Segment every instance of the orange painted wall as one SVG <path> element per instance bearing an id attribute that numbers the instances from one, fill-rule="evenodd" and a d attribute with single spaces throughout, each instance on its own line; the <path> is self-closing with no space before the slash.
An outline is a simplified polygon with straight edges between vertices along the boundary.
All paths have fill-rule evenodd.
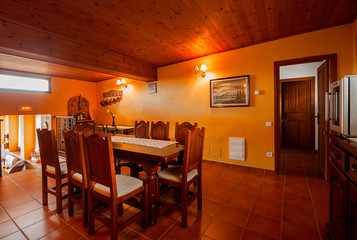
<path id="1" fill-rule="evenodd" d="M 353 37 L 352 35 L 353 47 L 352 51 L 353 57 L 353 74 L 357 74 L 357 18 L 356 18 L 353 24 Z"/>
<path id="2" fill-rule="evenodd" d="M 16 110 L 18 105 L 33 105 L 33 112 L 28 114 L 51 114 L 52 116 L 57 115 L 67 115 L 67 103 L 70 98 L 82 94 L 82 96 L 88 99 L 90 107 L 90 113 L 93 119 L 95 117 L 97 97 L 96 92 L 96 83 L 67 79 L 52 77 L 51 84 L 52 93 L 34 93 L 10 91 L 0 91 L 0 98 L 3 100 L 0 104 L 0 115 L 12 115 L 25 114 Z"/>
<path id="3" fill-rule="evenodd" d="M 25 159 L 31 159 L 31 153 L 34 152 L 35 146 L 35 115 L 24 115 L 24 140 L 24 146 L 22 150 L 21 148 L 21 156 Z"/>
<path id="4" fill-rule="evenodd" d="M 338 78 L 352 72 L 352 36 L 353 28 L 351 24 L 341 26 L 299 35 L 205 57 L 163 67 L 158 69 L 158 94 L 147 94 L 147 84 L 128 79 L 129 87 L 125 89 L 123 101 L 110 107 L 102 107 L 97 103 L 98 112 L 97 117 L 98 122 L 104 122 L 111 123 L 110 115 L 105 112 L 109 108 L 118 115 L 117 124 L 128 125 L 133 125 L 134 121 L 141 119 L 152 121 L 162 120 L 171 122 L 170 137 L 174 137 L 174 123 L 183 121 L 198 122 L 200 126 L 206 126 L 206 133 L 204 158 L 206 159 L 267 169 L 274 169 L 274 158 L 266 157 L 266 152 L 274 152 L 274 128 L 265 126 L 266 121 L 274 121 L 274 78 L 273 65 L 275 61 L 334 53 L 338 53 Z M 210 108 L 209 101 L 209 79 L 237 76 L 250 74 L 250 107 L 222 108 Z M 246 137 L 246 162 L 229 160 L 229 137 Z M 103 92 L 119 88 L 115 85 L 116 79 L 97 83 L 98 103 Z M 208 72 L 206 79 L 194 79 L 192 70 L 194 65 L 198 65 L 207 64 Z M 254 95 L 254 89 L 264 92 L 260 95 Z"/>
<path id="5" fill-rule="evenodd" d="M 17 151 L 19 150 L 18 143 L 18 130 L 19 120 L 19 116 L 15 115 L 9 115 L 9 134 L 9 150 L 12 151 Z"/>

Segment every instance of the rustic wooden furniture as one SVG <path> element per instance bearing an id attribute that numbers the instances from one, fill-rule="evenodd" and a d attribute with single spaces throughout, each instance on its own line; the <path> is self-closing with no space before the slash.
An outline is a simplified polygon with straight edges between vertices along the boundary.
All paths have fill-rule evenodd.
<path id="1" fill-rule="evenodd" d="M 0 145 L 0 177 L 2 177 L 2 168 L 1 153 L 1 143 Z M 3 120 L 4 119 L 0 119 L 0 137 L 1 135 L 1 123 Z"/>
<path id="2" fill-rule="evenodd" d="M 357 142 L 356 142 L 333 135 L 329 135 L 329 164 L 330 172 L 329 170 L 330 184 L 330 212 L 329 221 L 326 225 L 326 229 L 328 233 L 333 240 L 348 239 L 348 240 L 357 239 L 357 159 Z"/>
<path id="3" fill-rule="evenodd" d="M 62 196 L 62 187 L 68 184 L 66 182 L 62 183 L 63 179 L 67 178 L 67 168 L 66 164 L 60 164 L 59 159 L 55 136 L 54 130 L 42 129 L 36 129 L 37 133 L 40 152 L 42 172 L 42 201 L 43 205 L 48 205 L 48 193 L 55 195 L 56 201 L 57 213 L 62 213 L 62 200 L 68 197 L 66 195 Z M 48 178 L 54 178 L 56 184 L 54 188 L 48 188 Z"/>
<path id="4" fill-rule="evenodd" d="M 139 172 L 143 171 L 143 167 L 136 163 L 130 162 L 126 162 L 121 159 L 115 153 L 115 157 L 117 161 L 117 170 L 120 174 L 120 169 L 125 166 L 130 168 L 131 177 L 132 176 L 138 178 L 139 176 Z M 149 138 L 149 121 L 145 122 L 146 121 L 135 121 L 134 133 L 135 137 L 142 138 Z"/>
<path id="5" fill-rule="evenodd" d="M 103 139 L 99 134 L 93 134 L 86 138 L 85 139 L 85 147 L 87 172 L 88 183 L 90 187 L 88 191 L 88 231 L 89 235 L 93 235 L 95 230 L 94 221 L 95 218 L 110 226 L 111 235 L 111 239 L 117 239 L 119 230 L 124 228 L 129 225 L 140 217 L 144 216 L 143 228 L 147 226 L 148 208 L 148 197 L 147 184 L 145 184 L 139 179 L 124 175 L 115 174 L 115 169 L 113 153 L 112 142 L 110 138 Z M 118 226 L 118 212 L 121 208 L 121 203 L 139 194 L 142 194 L 142 202 L 141 211 L 133 216 L 124 221 Z M 101 208 L 96 209 L 95 204 L 97 200 L 99 200 L 108 204 L 110 208 L 110 220 L 106 217 Z"/>
<path id="6" fill-rule="evenodd" d="M 146 121 L 135 121 L 135 125 L 134 132 L 135 137 L 144 138 L 149 138 L 149 121 L 145 122 Z"/>
<path id="7" fill-rule="evenodd" d="M 197 122 L 196 122 L 193 124 L 192 124 L 188 122 L 184 122 L 180 124 L 177 122 L 176 121 L 175 128 L 175 137 L 176 141 L 183 145 L 185 144 L 186 132 L 188 130 L 192 131 L 192 130 L 198 126 Z"/>
<path id="8" fill-rule="evenodd" d="M 78 121 L 88 120 L 91 120 L 91 117 L 89 113 L 89 101 L 85 98 L 80 95 L 78 96 L 72 97 L 68 102 L 67 111 L 68 109 L 68 115 L 71 116 L 76 117 L 74 118 Z"/>
<path id="9" fill-rule="evenodd" d="M 175 138 L 178 143 L 182 145 L 186 144 L 185 143 L 185 139 L 187 129 L 188 130 L 192 131 L 194 128 L 198 127 L 197 121 L 193 124 L 190 123 L 186 121 L 179 124 L 177 121 L 175 124 Z M 181 152 L 180 156 L 174 161 L 169 163 L 168 165 L 178 165 L 176 164 L 182 165 L 183 156 L 184 152 Z"/>
<path id="10" fill-rule="evenodd" d="M 166 163 L 176 158 L 185 146 L 177 144 L 172 144 L 163 148 L 156 148 L 152 147 L 129 144 L 117 143 L 113 143 L 114 153 L 118 154 L 120 158 L 130 162 L 141 164 L 143 168 L 147 175 L 148 186 L 149 190 L 149 224 L 152 225 L 156 224 L 156 219 L 159 214 L 159 209 L 157 203 L 156 173 L 158 169 L 160 163 Z"/>
<path id="11" fill-rule="evenodd" d="M 163 140 L 171 140 L 169 139 L 169 135 L 170 123 L 169 122 L 165 123 L 161 121 L 159 121 L 155 123 L 152 120 L 151 125 L 151 137 L 152 139 Z"/>
<path id="12" fill-rule="evenodd" d="M 84 122 L 78 124 L 78 123 L 73 126 L 73 128 L 75 131 L 83 133 L 84 136 L 86 137 L 90 135 L 91 134 L 95 133 L 97 130 L 96 123 Z"/>
<path id="13" fill-rule="evenodd" d="M 82 214 L 83 226 L 87 228 L 87 192 L 88 188 L 87 179 L 86 169 L 84 156 L 83 143 L 84 139 L 83 138 L 84 134 L 80 132 L 72 131 L 74 130 L 68 131 L 64 130 L 63 134 L 64 138 L 66 157 L 68 177 L 68 212 L 69 216 L 73 216 L 74 212 L 74 203 L 79 204 L 82 208 Z"/>
<path id="14" fill-rule="evenodd" d="M 197 209 L 201 211 L 202 209 L 202 162 L 204 139 L 205 128 L 203 126 L 202 129 L 196 128 L 192 131 L 186 131 L 185 149 L 185 153 L 183 162 L 183 166 L 175 166 L 167 168 L 158 173 L 159 178 L 159 183 L 171 186 L 175 188 L 180 189 L 181 197 L 180 205 L 176 204 L 170 204 L 162 200 L 161 202 L 166 204 L 167 206 L 176 208 L 180 209 L 182 217 L 181 218 L 181 223 L 182 227 L 187 227 L 187 212 L 188 206 L 193 200 L 197 198 Z M 189 192 L 189 186 L 195 182 L 197 183 L 197 187 L 196 192 Z"/>
<path id="15" fill-rule="evenodd" d="M 64 152 L 63 132 L 63 130 L 68 130 L 66 131 L 73 130 L 73 126 L 76 122 L 75 118 L 72 116 L 54 116 L 56 124 L 55 127 L 56 135 L 56 139 L 57 147 L 58 151 Z"/>

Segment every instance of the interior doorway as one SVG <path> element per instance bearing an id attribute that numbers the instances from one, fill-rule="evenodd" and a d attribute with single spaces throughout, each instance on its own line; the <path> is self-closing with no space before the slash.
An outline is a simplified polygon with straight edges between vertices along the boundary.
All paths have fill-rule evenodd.
<path id="1" fill-rule="evenodd" d="M 313 106 L 307 107 L 304 111 L 306 112 L 310 110 L 309 120 L 304 123 L 300 123 L 301 126 L 305 126 L 306 131 L 309 131 L 309 134 L 305 134 L 296 133 L 296 136 L 306 140 L 309 139 L 310 143 L 299 147 L 305 147 L 309 144 L 308 148 L 314 150 L 315 148 L 319 157 L 319 170 L 326 178 L 327 174 L 327 135 L 329 127 L 328 123 L 322 115 L 321 109 L 325 110 L 325 101 L 320 99 L 329 89 L 329 83 L 337 78 L 337 54 L 331 54 L 327 55 L 323 55 L 303 58 L 280 61 L 274 63 L 274 74 L 275 88 L 274 92 L 275 102 L 275 127 L 274 125 L 275 133 L 275 173 L 278 174 L 282 173 L 283 165 L 281 161 L 283 155 L 286 150 L 283 145 L 286 144 L 284 133 L 284 122 L 287 116 L 283 108 L 284 106 L 284 86 L 287 92 L 288 91 L 299 86 L 292 87 L 295 84 L 282 84 L 280 73 L 280 67 L 299 64 L 325 61 L 325 76 L 317 86 L 317 90 L 316 94 L 320 110 L 315 113 L 315 109 L 312 110 Z M 312 117 L 316 117 L 318 125 L 315 129 L 319 129 L 315 134 L 314 127 L 312 127 L 311 121 Z M 298 126 L 297 119 L 295 119 L 295 123 L 287 123 L 295 132 L 293 125 Z M 316 135 L 316 139 L 314 142 L 310 136 Z M 310 92 L 310 97 L 314 98 L 313 91 Z M 300 116 L 300 119 L 303 114 L 297 111 Z M 292 141 L 299 142 L 295 139 L 289 139 Z M 318 73 L 316 73 L 318 79 L 320 77 Z M 291 96 L 292 100 L 295 97 Z M 294 113 L 294 109 L 289 109 L 293 111 Z M 308 122 L 311 124 L 308 126 Z M 294 116 L 298 118 L 299 116 Z"/>

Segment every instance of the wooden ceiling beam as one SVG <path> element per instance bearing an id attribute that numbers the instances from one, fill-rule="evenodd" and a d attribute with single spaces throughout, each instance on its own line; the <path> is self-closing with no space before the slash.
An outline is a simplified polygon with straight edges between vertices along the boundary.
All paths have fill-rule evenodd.
<path id="1" fill-rule="evenodd" d="M 62 65 L 77 68 L 108 74 L 120 77 L 125 77 L 145 81 L 151 81 L 156 80 L 156 68 L 148 63 L 129 57 L 110 52 L 83 44 L 66 38 L 37 29 L 13 22 L 0 17 L 0 53 L 8 54 Z"/>

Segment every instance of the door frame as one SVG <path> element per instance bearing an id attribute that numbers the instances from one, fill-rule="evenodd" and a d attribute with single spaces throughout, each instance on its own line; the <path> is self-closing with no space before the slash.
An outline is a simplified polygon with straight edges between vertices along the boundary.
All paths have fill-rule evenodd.
<path id="1" fill-rule="evenodd" d="M 328 85 L 329 86 L 331 82 L 337 80 L 337 54 L 336 53 L 332 54 L 313 56 L 286 60 L 278 61 L 274 61 L 274 123 L 275 121 L 274 128 L 274 134 L 275 156 L 275 174 L 280 174 L 280 149 L 282 140 L 281 124 L 281 105 L 282 107 L 281 98 L 281 94 L 280 71 L 280 67 L 282 66 L 298 64 L 306 63 L 315 62 L 326 60 L 329 66 L 329 70 Z M 318 86 L 318 92 L 323 91 Z"/>
<path id="2" fill-rule="evenodd" d="M 312 76 L 310 77 L 306 77 L 296 78 L 286 79 L 280 80 L 280 87 L 281 91 L 280 95 L 281 101 L 282 103 L 282 96 L 283 90 L 282 85 L 285 83 L 294 82 L 298 82 L 309 81 L 310 83 L 310 99 L 311 103 L 310 114 L 310 120 L 309 118 L 311 132 L 310 139 L 310 144 L 309 149 L 311 150 L 315 150 L 315 101 L 315 78 L 316 77 Z M 282 110 L 283 105 L 281 103 L 281 107 L 280 111 L 283 112 L 283 108 Z M 281 127 L 281 137 L 282 139 L 283 132 Z M 281 125 L 282 127 L 282 122 Z"/>

